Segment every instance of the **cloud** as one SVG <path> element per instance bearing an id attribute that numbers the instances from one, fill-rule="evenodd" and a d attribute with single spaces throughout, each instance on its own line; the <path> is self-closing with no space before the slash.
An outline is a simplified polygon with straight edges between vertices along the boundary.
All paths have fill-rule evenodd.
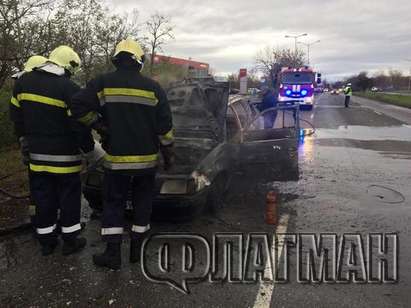
<path id="1" fill-rule="evenodd" d="M 157 11 L 171 16 L 175 27 L 176 40 L 164 47 L 166 54 L 206 61 L 218 72 L 236 72 L 240 67 L 252 67 L 257 51 L 267 45 L 288 47 L 293 48 L 294 44 L 292 40 L 283 38 L 285 34 L 309 33 L 309 37 L 300 39 L 307 42 L 320 39 L 321 43 L 312 47 L 312 61 L 327 77 L 331 79 L 365 70 L 375 71 L 390 68 L 408 70 L 404 59 L 411 58 L 411 25 L 409 21 L 411 9 L 411 1 L 407 0 L 386 1 L 382 0 L 305 0 L 274 1 L 270 0 L 211 0 L 207 1 L 181 0 L 168 1 L 162 0 L 141 1 L 132 0 L 110 1 L 117 11 L 129 11 L 133 8 L 138 9 L 142 21 Z"/>

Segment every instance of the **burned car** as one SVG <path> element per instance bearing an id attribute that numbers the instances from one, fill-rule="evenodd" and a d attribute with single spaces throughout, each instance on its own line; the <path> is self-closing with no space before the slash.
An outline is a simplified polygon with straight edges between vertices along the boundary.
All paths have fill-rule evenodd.
<path id="1" fill-rule="evenodd" d="M 222 197 L 227 189 L 234 170 L 252 174 L 261 174 L 262 168 L 276 175 L 274 180 L 281 180 L 283 169 L 292 170 L 298 169 L 298 162 L 294 160 L 281 161 L 281 154 L 288 157 L 297 155 L 298 132 L 296 127 L 284 129 L 262 129 L 258 119 L 258 112 L 246 100 L 237 96 L 229 98 L 229 83 L 221 83 L 209 80 L 187 80 L 174 85 L 167 92 L 173 116 L 176 161 L 174 166 L 168 171 L 164 171 L 160 166 L 156 179 L 155 196 L 153 206 L 154 215 L 164 216 L 173 215 L 189 217 L 206 208 L 212 211 L 218 210 L 222 204 Z M 91 207 L 97 210 L 102 208 L 101 190 L 104 173 L 101 162 L 86 173 L 84 181 L 83 192 Z M 126 205 L 131 208 L 131 198 Z"/>

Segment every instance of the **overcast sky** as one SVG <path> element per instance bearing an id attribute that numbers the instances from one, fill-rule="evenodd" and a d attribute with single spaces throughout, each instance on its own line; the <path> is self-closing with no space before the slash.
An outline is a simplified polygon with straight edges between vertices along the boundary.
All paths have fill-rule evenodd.
<path id="1" fill-rule="evenodd" d="M 335 79 L 364 70 L 373 71 L 392 69 L 400 69 L 408 73 L 411 63 L 406 63 L 405 59 L 411 59 L 411 0 L 291 0 L 168 0 L 125 0 L 117 1 L 111 0 L 117 11 L 130 11 L 133 7 L 139 10 L 141 22 L 156 11 L 171 16 L 175 29 L 175 40 L 169 43 L 164 49 L 166 55 L 188 58 L 209 63 L 216 72 L 223 73 L 237 72 L 240 67 L 252 67 L 257 51 L 267 45 L 294 48 L 294 40 L 283 38 L 287 34 L 309 33 L 308 37 L 301 38 L 302 42 L 322 41 L 311 48 L 311 62 L 329 79 Z"/>

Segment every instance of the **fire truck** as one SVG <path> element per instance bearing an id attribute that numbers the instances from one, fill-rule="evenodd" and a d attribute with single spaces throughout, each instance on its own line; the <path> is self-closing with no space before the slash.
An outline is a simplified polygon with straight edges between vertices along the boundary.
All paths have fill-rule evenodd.
<path id="1" fill-rule="evenodd" d="M 296 68 L 286 67 L 281 69 L 278 76 L 278 102 L 298 102 L 300 105 L 300 109 L 306 109 L 311 110 L 313 107 L 315 98 L 314 92 L 317 85 L 321 83 L 321 74 L 315 73 L 312 68 L 305 66 L 306 67 Z"/>

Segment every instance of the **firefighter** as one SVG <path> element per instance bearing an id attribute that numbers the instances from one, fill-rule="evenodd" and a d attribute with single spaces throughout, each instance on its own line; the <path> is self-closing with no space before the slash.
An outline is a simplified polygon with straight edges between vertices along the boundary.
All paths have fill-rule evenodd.
<path id="1" fill-rule="evenodd" d="M 24 67 L 22 71 L 18 72 L 11 76 L 14 79 L 19 79 L 24 73 L 31 72 L 34 68 L 43 64 L 47 61 L 47 58 L 38 55 L 34 55 L 29 58 L 24 65 Z"/>
<path id="2" fill-rule="evenodd" d="M 277 99 L 272 89 L 267 88 L 263 88 L 262 91 L 263 97 L 261 107 L 261 112 L 263 112 L 266 110 L 273 108 L 277 106 Z M 266 112 L 263 116 L 264 118 L 264 129 L 272 129 L 274 125 L 277 115 L 277 111 L 274 110 Z"/>
<path id="3" fill-rule="evenodd" d="M 126 39 L 117 44 L 112 61 L 116 68 L 114 72 L 104 74 L 89 82 L 86 88 L 73 97 L 73 116 L 83 123 L 95 129 L 102 137 L 102 145 L 107 154 L 104 159 L 105 174 L 103 188 L 103 197 L 104 201 L 102 227 L 101 232 L 103 240 L 107 243 L 104 253 L 93 256 L 93 261 L 96 265 L 116 269 L 121 268 L 121 246 L 124 227 L 124 212 L 130 186 L 134 211 L 131 232 L 130 263 L 139 262 L 141 244 L 150 229 L 150 220 L 155 179 L 155 175 L 159 159 L 158 152 L 162 152 L 166 169 L 171 166 L 173 159 L 173 145 L 172 116 L 165 92 L 157 82 L 145 77 L 141 73 L 145 59 L 144 53 L 138 42 L 131 39 Z"/>
<path id="4" fill-rule="evenodd" d="M 94 143 L 89 129 L 71 118 L 70 105 L 72 95 L 80 89 L 70 78 L 79 68 L 81 62 L 79 57 L 70 47 L 60 46 L 51 52 L 49 59 L 45 64 L 38 66 L 31 72 L 26 73 L 17 80 L 13 92 L 10 108 L 11 117 L 14 122 L 17 136 L 22 147 L 27 147 L 28 153 L 30 176 L 30 189 L 36 208 L 36 215 L 35 219 L 37 235 L 43 256 L 52 254 L 58 244 L 56 229 L 57 212 L 60 208 L 60 216 L 62 236 L 64 243 L 62 250 L 63 255 L 68 255 L 79 251 L 85 247 L 86 239 L 77 237 L 81 228 L 80 221 L 81 191 L 80 172 L 82 168 L 80 149 L 85 153 L 93 153 Z"/>
<path id="5" fill-rule="evenodd" d="M 12 78 L 16 80 L 20 78 L 24 73 L 31 72 L 34 68 L 43 64 L 47 61 L 47 58 L 43 57 L 44 56 L 34 55 L 36 56 L 31 56 L 24 65 L 24 67 L 22 71 L 18 72 L 11 76 Z M 23 164 L 27 166 L 28 168 L 29 161 L 28 157 L 29 155 L 28 146 L 26 142 L 21 146 L 22 158 Z M 34 223 L 35 215 L 35 205 L 32 196 L 30 196 L 29 214 L 31 223 L 32 223 L 32 226 L 35 226 L 35 221 Z M 29 178 L 30 180 L 30 175 L 31 173 L 29 172 Z"/>
<path id="6" fill-rule="evenodd" d="M 345 107 L 348 108 L 349 106 L 350 100 L 353 93 L 352 88 L 352 84 L 350 83 L 348 83 L 345 88 L 344 90 L 345 98 Z"/>

